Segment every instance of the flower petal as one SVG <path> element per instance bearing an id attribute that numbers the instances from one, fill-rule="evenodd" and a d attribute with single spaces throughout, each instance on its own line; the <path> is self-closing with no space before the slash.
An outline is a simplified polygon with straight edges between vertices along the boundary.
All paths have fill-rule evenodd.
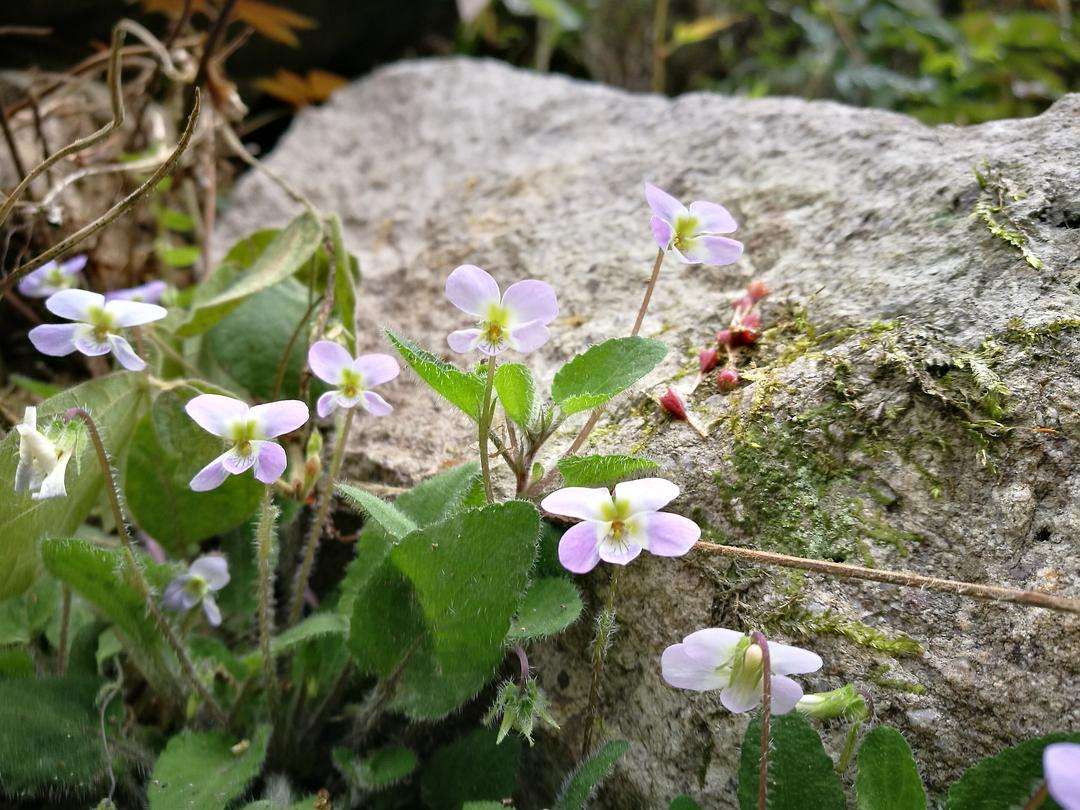
<path id="1" fill-rule="evenodd" d="M 678 216 L 687 212 L 686 207 L 678 200 L 666 192 L 647 182 L 645 182 L 645 197 L 653 213 L 670 223 L 675 221 Z"/>
<path id="2" fill-rule="evenodd" d="M 339 406 L 339 398 L 337 390 L 324 393 L 318 398 L 316 406 L 317 413 L 320 418 L 325 418 L 332 414 Z"/>
<path id="3" fill-rule="evenodd" d="M 385 383 L 397 377 L 400 373 L 400 367 L 395 358 L 387 354 L 376 353 L 358 356 L 352 363 L 352 369 L 362 375 L 363 387 L 368 388 Z"/>
<path id="4" fill-rule="evenodd" d="M 647 478 L 638 480 L 621 482 L 614 487 L 614 498 L 617 503 L 626 503 L 629 507 L 629 514 L 647 511 L 656 511 L 678 497 L 680 490 L 676 485 L 666 479 L 656 478 Z"/>
<path id="5" fill-rule="evenodd" d="M 221 457 L 223 466 L 226 471 L 231 474 L 241 474 L 251 468 L 255 463 L 258 448 L 256 446 L 262 442 L 251 442 L 247 452 L 241 453 L 239 448 L 234 446 Z"/>
<path id="6" fill-rule="evenodd" d="M 45 305 L 49 311 L 60 317 L 75 321 L 88 321 L 90 309 L 103 309 L 105 303 L 102 295 L 82 289 L 68 289 L 56 293 L 48 298 Z"/>
<path id="7" fill-rule="evenodd" d="M 573 526 L 565 532 L 560 540 L 558 551 L 559 559 L 564 568 L 574 573 L 583 574 L 592 570 L 600 560 L 598 549 L 597 524 L 590 521 L 586 521 Z"/>
<path id="8" fill-rule="evenodd" d="M 245 417 L 249 409 L 248 405 L 242 401 L 234 398 L 213 394 L 203 394 L 193 398 L 186 404 L 185 409 L 189 416 L 201 427 L 213 435 L 224 437 L 228 435 L 232 422 Z"/>
<path id="9" fill-rule="evenodd" d="M 196 492 L 203 492 L 212 490 L 221 485 L 228 476 L 228 473 L 224 466 L 224 460 L 228 453 L 226 452 L 209 463 L 194 476 L 189 483 L 189 487 Z"/>
<path id="10" fill-rule="evenodd" d="M 796 647 L 770 641 L 768 645 L 772 672 L 778 675 L 800 674 L 814 672 L 820 669 L 823 665 L 822 659 L 816 653 Z"/>
<path id="11" fill-rule="evenodd" d="M 770 707 L 773 714 L 780 715 L 790 713 L 803 695 L 803 689 L 796 681 L 781 675 L 774 675 L 771 679 L 770 685 L 771 689 L 771 696 Z"/>
<path id="12" fill-rule="evenodd" d="M 679 515 L 655 512 L 639 516 L 644 524 L 644 532 L 647 539 L 646 547 L 652 554 L 668 557 L 682 556 L 688 552 L 700 538 L 700 529 L 694 521 Z"/>
<path id="13" fill-rule="evenodd" d="M 449 334 L 447 340 L 449 345 L 452 350 L 458 353 L 466 353 L 472 351 L 477 348 L 482 334 L 480 329 L 474 328 L 469 328 L 455 331 Z"/>
<path id="14" fill-rule="evenodd" d="M 196 559 L 189 567 L 189 573 L 200 577 L 205 580 L 210 589 L 216 591 L 221 590 L 230 580 L 227 560 L 222 554 L 207 554 Z"/>
<path id="15" fill-rule="evenodd" d="M 88 257 L 84 254 L 78 254 L 60 263 L 59 268 L 62 274 L 68 276 L 77 274 L 86 266 Z"/>
<path id="16" fill-rule="evenodd" d="M 209 594 L 205 594 L 202 600 L 202 605 L 204 613 L 209 624 L 214 627 L 218 627 L 221 623 L 222 618 L 220 610 L 214 598 Z"/>
<path id="17" fill-rule="evenodd" d="M 685 644 L 675 644 L 666 648 L 661 657 L 661 668 L 663 680 L 673 687 L 697 691 L 721 689 L 727 685 L 728 678 L 717 671 L 715 667 L 704 664 L 690 654 Z"/>
<path id="18" fill-rule="evenodd" d="M 83 323 L 75 324 L 74 341 L 75 348 L 81 353 L 88 356 L 99 356 L 107 354 L 113 350 L 107 335 L 104 340 L 99 340 L 95 329 L 91 325 Z"/>
<path id="19" fill-rule="evenodd" d="M 186 573 L 179 575 L 168 583 L 162 597 L 162 603 L 166 609 L 177 612 L 189 609 L 194 603 L 190 595 L 186 590 L 185 586 L 192 577 Z"/>
<path id="20" fill-rule="evenodd" d="M 120 327 L 129 327 L 138 326 L 165 318 L 168 313 L 166 309 L 155 304 L 139 302 L 134 300 L 114 299 L 105 303 L 105 310 L 114 320 L 116 325 Z"/>
<path id="21" fill-rule="evenodd" d="M 730 662 L 736 648 L 745 637 L 744 633 L 724 628 L 705 628 L 689 635 L 684 638 L 683 643 L 689 656 L 702 663 L 717 667 L 724 666 Z"/>
<path id="22" fill-rule="evenodd" d="M 1044 776 L 1050 796 L 1066 810 L 1080 810 L 1080 744 L 1070 743 L 1054 743 L 1046 747 L 1043 752 L 1043 766 Z"/>
<path id="23" fill-rule="evenodd" d="M 339 385 L 341 377 L 341 372 L 345 369 L 350 367 L 353 361 L 348 351 L 341 345 L 331 341 L 321 340 L 311 346 L 308 355 L 308 363 L 313 373 L 322 380 L 332 385 Z"/>
<path id="24" fill-rule="evenodd" d="M 108 334 L 108 342 L 114 355 L 119 363 L 126 369 L 132 371 L 141 371 L 146 367 L 146 363 L 136 354 L 126 339 L 118 335 L 112 334 Z"/>
<path id="25" fill-rule="evenodd" d="M 17 289 L 22 296 L 38 298 L 47 297 L 57 291 L 55 287 L 48 283 L 50 274 L 56 269 L 56 261 L 50 261 L 22 278 L 19 282 Z"/>
<path id="26" fill-rule="evenodd" d="M 361 398 L 364 409 L 375 416 L 384 416 L 388 415 L 393 411 L 393 407 L 382 397 L 378 393 L 371 391 L 364 391 Z"/>
<path id="27" fill-rule="evenodd" d="M 265 484 L 272 484 L 279 478 L 286 469 L 287 461 L 285 450 L 275 442 L 265 441 L 252 442 L 254 454 L 258 457 L 255 463 L 255 478 Z"/>
<path id="28" fill-rule="evenodd" d="M 76 350 L 74 339 L 78 324 L 49 324 L 37 326 L 31 329 L 28 335 L 31 342 L 38 351 L 49 356 L 66 356 Z"/>
<path id="29" fill-rule="evenodd" d="M 511 325 L 522 325 L 532 321 L 538 321 L 546 325 L 558 317 L 559 309 L 555 291 L 548 283 L 534 279 L 528 279 L 511 284 L 502 297 L 502 305 L 507 309 L 511 319 Z"/>
<path id="30" fill-rule="evenodd" d="M 640 555 L 642 547 L 624 539 L 623 542 L 614 542 L 606 537 L 597 545 L 600 559 L 611 564 L 622 565 L 627 565 Z"/>
<path id="31" fill-rule="evenodd" d="M 734 713 L 741 713 L 749 711 L 760 705 L 762 697 L 760 679 L 755 683 L 745 678 L 724 688 L 720 696 L 722 704 L 730 711 Z"/>
<path id="32" fill-rule="evenodd" d="M 567 487 L 558 490 L 545 497 L 541 503 L 541 508 L 553 514 L 585 520 L 604 521 L 608 519 L 606 510 L 610 510 L 612 506 L 611 496 L 606 488 Z"/>
<path id="33" fill-rule="evenodd" d="M 249 418 L 254 419 L 259 426 L 262 437 L 271 438 L 285 434 L 297 429 L 307 421 L 309 417 L 308 407 L 304 402 L 297 400 L 285 400 L 263 404 L 252 407 L 249 412 Z"/>
<path id="34" fill-rule="evenodd" d="M 657 215 L 653 215 L 650 221 L 650 224 L 654 239 L 658 247 L 663 250 L 667 249 L 671 242 L 674 232 L 672 225 L 661 217 Z"/>
<path id="35" fill-rule="evenodd" d="M 724 206 L 715 203 L 704 201 L 695 201 L 690 204 L 689 211 L 699 222 L 698 232 L 704 234 L 723 234 L 730 233 L 736 230 L 738 226 L 733 217 Z"/>
<path id="36" fill-rule="evenodd" d="M 447 279 L 445 286 L 445 292 L 448 299 L 461 310 L 471 315 L 482 318 L 487 316 L 489 307 L 493 304 L 499 304 L 501 296 L 498 284 L 492 276 L 482 269 L 474 265 L 463 265 L 456 268 Z"/>
<path id="37" fill-rule="evenodd" d="M 523 355 L 533 351 L 546 343 L 550 336 L 547 326 L 539 321 L 533 321 L 527 324 L 512 329 L 509 333 L 509 346 Z"/>
<path id="38" fill-rule="evenodd" d="M 115 300 L 124 300 L 156 304 L 162 297 L 168 286 L 163 280 L 156 280 L 135 287 L 104 292 L 104 297 L 107 302 Z"/>
<path id="39" fill-rule="evenodd" d="M 683 255 L 687 263 L 694 264 L 700 263 L 719 266 L 733 263 L 739 259 L 743 252 L 743 244 L 736 240 L 720 236 L 700 236 L 690 241 L 683 251 Z"/>
<path id="40" fill-rule="evenodd" d="M 66 497 L 65 476 L 67 466 L 72 456 L 72 451 L 68 450 L 58 459 L 55 465 L 41 483 L 40 488 L 31 497 L 35 500 L 43 500 L 58 497 Z"/>

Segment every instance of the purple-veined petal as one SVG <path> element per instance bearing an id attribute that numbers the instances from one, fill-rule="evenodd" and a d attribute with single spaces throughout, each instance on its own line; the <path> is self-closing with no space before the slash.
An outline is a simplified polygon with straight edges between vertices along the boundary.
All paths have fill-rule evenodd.
<path id="1" fill-rule="evenodd" d="M 656 512 L 640 516 L 649 552 L 655 555 L 668 557 L 681 556 L 687 553 L 700 538 L 700 529 L 694 521 L 679 515 Z"/>
<path id="2" fill-rule="evenodd" d="M 609 539 L 602 540 L 598 545 L 600 559 L 611 564 L 622 565 L 627 565 L 640 555 L 642 547 L 629 542 L 624 538 L 622 542 L 613 542 Z"/>
<path id="3" fill-rule="evenodd" d="M 49 356 L 64 356 L 76 351 L 74 339 L 78 324 L 47 324 L 34 327 L 28 334 L 29 339 L 38 351 Z"/>
<path id="4" fill-rule="evenodd" d="M 126 369 L 132 371 L 141 371 L 146 367 L 146 363 L 136 354 L 126 339 L 118 335 L 112 334 L 108 334 L 108 341 L 112 351 L 118 362 Z"/>
<path id="5" fill-rule="evenodd" d="M 324 393 L 318 399 L 316 405 L 317 414 L 321 418 L 325 418 L 331 415 L 339 406 L 339 398 L 337 390 Z"/>
<path id="6" fill-rule="evenodd" d="M 680 490 L 674 483 L 660 478 L 647 478 L 637 480 L 621 482 L 614 487 L 614 498 L 617 503 L 626 503 L 629 507 L 629 514 L 658 510 L 678 497 Z"/>
<path id="7" fill-rule="evenodd" d="M 512 324 L 521 325 L 533 321 L 538 321 L 546 325 L 558 316 L 559 310 L 555 290 L 545 282 L 533 279 L 528 279 L 512 284 L 503 295 L 502 304 L 508 311 Z"/>
<path id="8" fill-rule="evenodd" d="M 208 554 L 198 558 L 189 566 L 189 573 L 202 578 L 213 591 L 221 590 L 230 580 L 227 561 L 225 557 L 219 554 Z"/>
<path id="9" fill-rule="evenodd" d="M 59 268 L 62 274 L 67 276 L 74 275 L 82 271 L 87 263 L 87 256 L 84 254 L 78 254 L 60 263 Z"/>
<path id="10" fill-rule="evenodd" d="M 252 443 L 254 453 L 257 457 L 254 474 L 256 479 L 266 484 L 272 484 L 285 472 L 287 461 L 285 450 L 275 442 L 265 441 L 258 441 Z"/>
<path id="11" fill-rule="evenodd" d="M 612 508 L 611 496 L 606 488 L 567 487 L 558 490 L 545 497 L 541 503 L 541 508 L 550 513 L 562 516 L 584 520 L 605 521 L 609 519 L 607 511 Z"/>
<path id="12" fill-rule="evenodd" d="M 258 448 L 256 446 L 262 442 L 252 441 L 246 452 L 241 452 L 237 447 L 233 447 L 221 457 L 223 466 L 226 471 L 231 474 L 241 474 L 251 468 L 255 463 Z"/>
<path id="13" fill-rule="evenodd" d="M 723 628 L 706 628 L 695 632 L 685 637 L 683 642 L 687 655 L 701 663 L 716 667 L 724 666 L 730 663 L 736 648 L 745 637 L 744 633 Z"/>
<path id="14" fill-rule="evenodd" d="M 778 675 L 803 674 L 816 671 L 823 666 L 823 661 L 816 653 L 796 647 L 770 641 L 768 645 L 772 672 Z"/>
<path id="15" fill-rule="evenodd" d="M 491 304 L 499 304 L 501 297 L 498 284 L 492 276 L 482 269 L 474 265 L 463 265 L 456 268 L 447 279 L 445 286 L 445 293 L 450 302 L 466 313 L 481 318 L 486 317 Z"/>
<path id="16" fill-rule="evenodd" d="M 466 353 L 472 351 L 477 348 L 481 337 L 481 330 L 474 328 L 469 328 L 455 331 L 449 334 L 447 340 L 449 345 L 452 350 L 458 353 Z"/>
<path id="17" fill-rule="evenodd" d="M 194 597 L 186 591 L 185 585 L 192 579 L 187 573 L 179 575 L 168 583 L 162 597 L 162 603 L 166 609 L 177 612 L 189 609 L 194 603 Z"/>
<path id="18" fill-rule="evenodd" d="M 1043 750 L 1043 771 L 1049 794 L 1065 810 L 1080 810 L 1080 744 L 1063 742 L 1050 744 Z"/>
<path id="19" fill-rule="evenodd" d="M 208 622 L 211 626 L 216 627 L 221 624 L 221 613 L 216 601 L 210 594 L 205 594 L 202 600 L 202 605 L 204 613 Z"/>
<path id="20" fill-rule="evenodd" d="M 543 345 L 550 338 L 550 333 L 546 325 L 539 321 L 533 321 L 512 329 L 509 334 L 509 343 L 512 348 L 520 353 L 525 354 L 533 351 Z"/>
<path id="21" fill-rule="evenodd" d="M 749 711 L 761 704 L 762 692 L 760 677 L 754 684 L 749 678 L 744 678 L 734 683 L 729 685 L 723 689 L 720 696 L 722 704 L 730 711 L 734 713 L 741 713 Z"/>
<path id="22" fill-rule="evenodd" d="M 262 438 L 273 438 L 290 432 L 302 426 L 309 418 L 308 406 L 304 402 L 297 400 L 285 400 L 263 404 L 252 407 L 248 413 L 249 417 L 254 420 L 259 427 Z"/>
<path id="23" fill-rule="evenodd" d="M 678 248 L 673 245 L 669 248 L 679 262 L 689 265 L 701 263 L 690 259 Z"/>
<path id="24" fill-rule="evenodd" d="M 743 244 L 736 240 L 720 236 L 700 236 L 691 240 L 683 250 L 683 254 L 687 262 L 693 264 L 700 263 L 719 266 L 733 263 L 739 259 L 743 252 Z"/>
<path id="25" fill-rule="evenodd" d="M 654 239 L 658 247 L 663 250 L 667 249 L 671 242 L 674 232 L 672 225 L 661 217 L 657 215 L 653 215 L 650 221 L 650 224 Z"/>
<path id="26" fill-rule="evenodd" d="M 724 234 L 733 232 L 738 228 L 737 223 L 725 207 L 715 203 L 704 201 L 695 201 L 690 204 L 689 211 L 698 221 L 698 232 L 704 234 Z"/>
<path id="27" fill-rule="evenodd" d="M 565 532 L 560 540 L 558 551 L 559 559 L 564 568 L 574 573 L 583 574 L 589 572 L 596 566 L 600 559 L 598 548 L 598 527 L 596 523 L 589 521 L 585 521 L 573 526 Z"/>
<path id="28" fill-rule="evenodd" d="M 666 648 L 661 657 L 661 668 L 663 680 L 673 687 L 697 691 L 705 691 L 725 688 L 728 678 L 714 667 L 704 663 L 689 654 L 685 644 L 675 644 Z"/>
<path id="29" fill-rule="evenodd" d="M 139 302 L 131 300 L 116 299 L 105 303 L 105 311 L 113 318 L 116 325 L 120 327 L 129 327 L 138 326 L 165 318 L 168 313 L 166 309 L 155 304 Z"/>
<path id="30" fill-rule="evenodd" d="M 189 486 L 193 491 L 198 492 L 210 491 L 221 485 L 228 476 L 228 473 L 224 466 L 224 460 L 228 453 L 228 451 L 212 461 L 200 470 L 190 481 Z"/>
<path id="31" fill-rule="evenodd" d="M 396 359 L 387 354 L 376 353 L 358 356 L 352 363 L 352 369 L 362 375 L 363 387 L 368 388 L 385 383 L 397 377 L 400 372 L 400 367 Z"/>
<path id="32" fill-rule="evenodd" d="M 246 416 L 249 410 L 248 405 L 242 401 L 234 398 L 213 394 L 203 394 L 193 398 L 186 404 L 185 409 L 189 416 L 203 429 L 216 436 L 227 437 L 233 422 Z"/>
<path id="33" fill-rule="evenodd" d="M 89 321 L 89 312 L 93 309 L 103 309 L 105 303 L 102 295 L 82 289 L 67 289 L 56 293 L 48 298 L 45 303 L 46 308 L 55 315 L 72 321 Z"/>
<path id="34" fill-rule="evenodd" d="M 645 193 L 646 199 L 653 213 L 670 223 L 675 221 L 680 214 L 684 214 L 687 210 L 681 202 L 666 192 L 647 182 L 645 182 Z"/>
<path id="35" fill-rule="evenodd" d="M 156 304 L 162 297 L 168 286 L 163 280 L 155 280 L 135 287 L 105 292 L 104 297 L 107 302 L 114 300 L 124 300 Z"/>
<path id="36" fill-rule="evenodd" d="M 99 356 L 107 354 L 113 350 L 107 335 L 104 340 L 99 340 L 95 328 L 89 324 L 79 323 L 75 324 L 74 339 L 75 348 L 81 353 L 88 356 Z"/>
<path id="37" fill-rule="evenodd" d="M 771 689 L 771 698 L 770 705 L 772 713 L 779 715 L 790 713 L 803 695 L 803 689 L 796 681 L 781 675 L 774 675 L 771 679 L 770 685 Z"/>
<path id="38" fill-rule="evenodd" d="M 362 394 L 361 399 L 364 409 L 375 416 L 384 416 L 388 415 L 393 411 L 393 407 L 381 396 L 377 393 L 372 391 L 366 391 Z"/>
<path id="39" fill-rule="evenodd" d="M 308 357 L 308 363 L 315 376 L 332 385 L 339 385 L 341 378 L 341 372 L 352 365 L 352 357 L 344 347 L 332 341 L 320 340 L 313 344 L 309 350 Z"/>

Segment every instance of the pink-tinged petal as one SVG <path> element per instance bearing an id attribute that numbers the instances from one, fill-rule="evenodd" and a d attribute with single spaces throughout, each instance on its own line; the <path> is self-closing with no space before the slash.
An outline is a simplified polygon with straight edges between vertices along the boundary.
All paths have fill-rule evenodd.
<path id="1" fill-rule="evenodd" d="M 247 415 L 249 408 L 247 404 L 240 400 L 215 394 L 205 394 L 194 397 L 186 404 L 185 409 L 189 416 L 203 429 L 214 435 L 222 437 L 228 436 L 232 423 L 237 420 L 243 418 Z"/>
<path id="2" fill-rule="evenodd" d="M 332 385 L 339 385 L 341 378 L 341 372 L 352 365 L 353 359 L 346 349 L 341 345 L 331 341 L 319 340 L 310 347 L 308 355 L 308 363 L 315 376 Z"/>
<path id="3" fill-rule="evenodd" d="M 105 340 L 99 341 L 94 327 L 88 324 L 79 323 L 75 325 L 74 338 L 74 344 L 76 349 L 83 354 L 89 356 L 99 356 L 107 354 L 113 350 L 107 336 Z"/>
<path id="4" fill-rule="evenodd" d="M 1054 743 L 1045 748 L 1043 754 L 1043 771 L 1049 794 L 1065 810 L 1080 810 L 1080 744 L 1070 743 Z"/>
<path id="5" fill-rule="evenodd" d="M 449 334 L 447 340 L 449 345 L 452 350 L 458 353 L 467 353 L 475 350 L 478 346 L 482 334 L 480 329 L 474 328 L 470 328 L 456 331 Z"/>
<path id="6" fill-rule="evenodd" d="M 337 391 L 331 391 L 323 394 L 318 398 L 316 407 L 319 418 L 325 418 L 331 415 L 339 406 L 339 397 Z"/>
<path id="7" fill-rule="evenodd" d="M 597 524 L 590 521 L 586 521 L 573 526 L 564 533 L 559 543 L 558 554 L 560 562 L 565 568 L 573 573 L 582 574 L 589 572 L 596 566 L 599 561 Z"/>
<path id="8" fill-rule="evenodd" d="M 665 649 L 661 657 L 662 678 L 672 687 L 697 691 L 704 691 L 722 689 L 727 685 L 728 677 L 717 671 L 716 667 L 705 664 L 690 654 L 685 644 L 674 644 Z"/>
<path id="9" fill-rule="evenodd" d="M 271 438 L 285 434 L 297 429 L 307 421 L 309 417 L 308 407 L 304 402 L 297 400 L 284 400 L 255 406 L 250 409 L 248 417 L 255 420 L 260 429 L 262 437 Z"/>
<path id="10" fill-rule="evenodd" d="M 136 301 L 119 299 L 105 302 L 105 311 L 115 319 L 115 323 L 120 327 L 129 327 L 138 326 L 165 318 L 168 313 L 166 309 L 155 304 L 140 302 Z"/>
<path id="11" fill-rule="evenodd" d="M 124 300 L 155 304 L 160 300 L 167 288 L 167 283 L 158 279 L 136 287 L 104 292 L 106 302 L 114 300 Z"/>
<path id="12" fill-rule="evenodd" d="M 63 275 L 70 276 L 81 272 L 87 263 L 87 256 L 84 254 L 79 254 L 60 263 L 59 269 Z"/>
<path id="13" fill-rule="evenodd" d="M 258 446 L 262 442 L 251 442 L 251 446 L 243 453 L 236 447 L 232 448 L 221 457 L 223 466 L 228 473 L 236 475 L 244 473 L 255 464 Z"/>
<path id="14" fill-rule="evenodd" d="M 770 706 L 773 714 L 780 715 L 790 713 L 803 695 L 803 689 L 796 681 L 781 675 L 774 675 L 771 679 L 771 697 Z"/>
<path id="15" fill-rule="evenodd" d="M 678 200 L 666 192 L 647 182 L 645 182 L 645 193 L 646 199 L 653 213 L 670 223 L 675 221 L 678 216 L 687 212 L 686 207 Z"/>
<path id="16" fill-rule="evenodd" d="M 720 667 L 729 664 L 737 647 L 745 637 L 744 633 L 723 628 L 706 628 L 695 632 L 685 637 L 683 642 L 687 655 L 705 665 Z"/>
<path id="17" fill-rule="evenodd" d="M 523 355 L 535 350 L 547 342 L 550 336 L 547 326 L 539 321 L 534 321 L 512 329 L 509 333 L 509 346 Z"/>
<path id="18" fill-rule="evenodd" d="M 669 557 L 681 556 L 687 553 L 700 538 L 700 529 L 694 521 L 679 515 L 658 512 L 647 514 L 641 517 L 647 542 L 646 548 L 654 555 Z"/>
<path id="19" fill-rule="evenodd" d="M 736 240 L 720 236 L 700 236 L 690 241 L 689 245 L 684 249 L 683 254 L 687 263 L 696 264 L 706 264 L 720 266 L 736 262 L 741 256 L 743 252 L 743 244 Z"/>
<path id="20" fill-rule="evenodd" d="M 501 296 L 498 284 L 492 276 L 482 269 L 474 265 L 463 265 L 456 268 L 447 279 L 445 286 L 445 293 L 450 302 L 466 313 L 481 318 L 486 317 L 490 306 L 494 304 L 499 304 Z"/>
<path id="21" fill-rule="evenodd" d="M 205 580 L 210 589 L 216 591 L 221 590 L 230 580 L 227 561 L 225 557 L 219 554 L 208 554 L 198 558 L 189 566 L 189 573 L 200 577 Z"/>
<path id="22" fill-rule="evenodd" d="M 49 356 L 64 356 L 76 351 L 74 340 L 76 331 L 78 327 L 76 324 L 48 324 L 35 327 L 28 334 L 29 339 L 38 351 Z"/>
<path id="23" fill-rule="evenodd" d="M 257 459 L 255 465 L 255 478 L 265 484 L 272 484 L 285 472 L 287 461 L 285 450 L 275 442 L 261 441 L 252 443 Z"/>
<path id="24" fill-rule="evenodd" d="M 514 283 L 506 291 L 502 299 L 503 306 L 507 309 L 513 324 L 520 325 L 536 320 L 546 325 L 558 316 L 559 310 L 555 290 L 548 284 L 540 280 L 529 279 Z"/>
<path id="25" fill-rule="evenodd" d="M 178 612 L 186 610 L 193 606 L 195 602 L 195 596 L 186 590 L 185 586 L 191 578 L 188 574 L 181 574 L 168 583 L 162 597 L 162 602 L 165 608 L 171 611 Z"/>
<path id="26" fill-rule="evenodd" d="M 616 503 L 625 503 L 629 505 L 629 514 L 634 514 L 639 512 L 656 511 L 669 503 L 679 495 L 680 489 L 672 482 L 659 478 L 647 478 L 638 480 L 621 482 L 615 486 L 614 495 Z"/>
<path id="27" fill-rule="evenodd" d="M 600 559 L 611 564 L 622 565 L 627 565 L 640 555 L 642 547 L 626 541 L 625 537 L 622 542 L 616 543 L 609 540 L 599 542 L 598 549 Z"/>
<path id="28" fill-rule="evenodd" d="M 202 605 L 204 613 L 209 624 L 214 627 L 220 626 L 222 618 L 220 610 L 214 598 L 211 595 L 207 594 L 203 596 Z"/>
<path id="29" fill-rule="evenodd" d="M 823 661 L 816 653 L 796 647 L 770 641 L 768 645 L 772 672 L 778 675 L 802 674 L 818 671 L 823 665 Z"/>
<path id="30" fill-rule="evenodd" d="M 192 490 L 198 492 L 210 491 L 221 485 L 228 476 L 228 472 L 225 468 L 223 462 L 228 452 L 214 459 L 194 476 L 189 485 Z"/>
<path id="31" fill-rule="evenodd" d="M 658 215 L 653 215 L 650 221 L 651 228 L 656 244 L 660 249 L 665 250 L 669 247 L 674 233 L 672 225 Z"/>
<path id="32" fill-rule="evenodd" d="M 735 684 L 730 685 L 723 689 L 720 696 L 722 704 L 730 711 L 734 713 L 742 713 L 752 710 L 761 704 L 762 692 L 760 678 L 755 685 L 750 683 L 745 678 Z"/>
<path id="33" fill-rule="evenodd" d="M 365 410 L 375 416 L 384 416 L 388 415 L 393 411 L 393 407 L 381 396 L 377 393 L 372 391 L 365 391 L 362 395 L 361 400 Z"/>
<path id="34" fill-rule="evenodd" d="M 541 508 L 550 513 L 562 516 L 584 520 L 604 521 L 608 520 L 608 512 L 612 507 L 611 494 L 604 488 L 567 487 L 558 490 L 545 497 L 541 503 Z"/>
<path id="35" fill-rule="evenodd" d="M 397 377 L 400 373 L 400 367 L 396 359 L 386 354 L 377 353 L 358 356 L 352 363 L 352 369 L 362 375 L 363 387 L 368 388 L 385 383 Z"/>
<path id="36" fill-rule="evenodd" d="M 690 204 L 689 211 L 698 221 L 698 232 L 704 234 L 723 234 L 730 233 L 736 230 L 738 226 L 733 217 L 724 206 L 715 203 L 703 201 L 695 201 Z"/>
<path id="37" fill-rule="evenodd" d="M 700 263 L 700 262 L 691 260 L 679 249 L 673 245 L 670 248 L 672 255 L 673 253 L 677 260 L 684 264 L 691 265 Z"/>
<path id="38" fill-rule="evenodd" d="M 56 293 L 48 298 L 45 305 L 49 311 L 60 317 L 75 321 L 87 321 L 91 310 L 104 308 L 104 298 L 100 294 L 80 289 L 68 289 Z"/>
<path id="39" fill-rule="evenodd" d="M 56 261 L 51 261 L 25 276 L 19 281 L 17 289 L 22 296 L 38 298 L 47 297 L 58 290 L 48 283 L 50 274 L 56 269 Z"/>
<path id="40" fill-rule="evenodd" d="M 132 371 L 141 371 L 146 367 L 146 363 L 134 351 L 126 339 L 118 335 L 110 334 L 107 338 L 112 351 L 118 362 L 126 369 Z"/>

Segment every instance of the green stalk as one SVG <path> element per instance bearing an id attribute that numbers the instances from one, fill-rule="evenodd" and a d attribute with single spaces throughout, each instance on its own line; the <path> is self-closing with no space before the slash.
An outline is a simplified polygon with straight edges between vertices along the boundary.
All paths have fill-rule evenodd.
<path id="1" fill-rule="evenodd" d="M 270 710 L 271 718 L 276 719 L 278 704 L 278 696 L 276 667 L 271 654 L 271 640 L 273 632 L 273 623 L 274 578 L 271 562 L 274 526 L 277 516 L 277 509 L 272 500 L 272 487 L 266 486 L 263 493 L 256 538 L 257 542 L 258 578 L 257 588 L 259 640 L 265 690 Z"/>
<path id="2" fill-rule="evenodd" d="M 496 363 L 495 356 L 488 357 L 485 391 L 483 403 L 478 422 L 479 426 L 479 447 L 481 468 L 487 503 L 493 502 L 494 496 L 490 468 L 490 462 L 488 448 L 488 442 L 493 412 L 491 403 Z"/>
<path id="3" fill-rule="evenodd" d="M 592 673 L 583 734 L 582 759 L 591 753 L 595 726 L 597 718 L 600 687 L 606 656 L 616 629 L 616 616 L 615 603 L 619 574 L 619 568 L 613 568 L 604 607 L 596 619 L 596 633 L 593 641 L 592 658 Z"/>

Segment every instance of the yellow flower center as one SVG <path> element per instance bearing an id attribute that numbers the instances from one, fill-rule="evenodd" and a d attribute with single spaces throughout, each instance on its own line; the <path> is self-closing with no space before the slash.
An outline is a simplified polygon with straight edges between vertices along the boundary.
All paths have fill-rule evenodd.
<path id="1" fill-rule="evenodd" d="M 346 398 L 353 399 L 359 396 L 364 390 L 362 374 L 350 368 L 342 370 L 340 385 L 340 391 Z"/>
<path id="2" fill-rule="evenodd" d="M 93 328 L 93 337 L 99 343 L 105 343 L 109 333 L 115 331 L 117 327 L 114 319 L 103 307 L 91 307 L 87 313 L 88 322 Z"/>
<path id="3" fill-rule="evenodd" d="M 260 438 L 257 426 L 254 420 L 237 420 L 232 426 L 230 436 L 238 453 L 245 456 L 251 453 L 251 443 Z"/>
<path id="4" fill-rule="evenodd" d="M 509 311 L 500 304 L 491 304 L 488 309 L 487 317 L 480 324 L 482 335 L 482 342 L 493 347 L 501 346 L 505 342 L 509 329 Z"/>
<path id="5" fill-rule="evenodd" d="M 699 225 L 699 221 L 696 217 L 688 215 L 683 215 L 676 219 L 674 232 L 673 243 L 676 248 L 680 250 L 684 250 L 688 248 L 695 237 Z"/>

